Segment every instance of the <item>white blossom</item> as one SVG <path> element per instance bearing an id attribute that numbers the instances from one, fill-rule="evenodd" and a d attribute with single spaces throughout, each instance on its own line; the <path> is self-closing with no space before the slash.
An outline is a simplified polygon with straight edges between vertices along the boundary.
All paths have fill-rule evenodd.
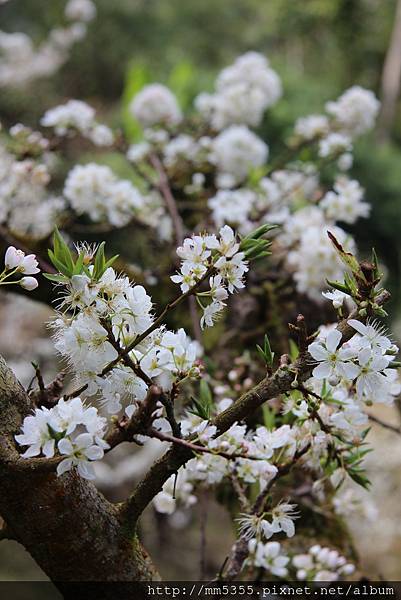
<path id="1" fill-rule="evenodd" d="M 352 349 L 342 347 L 338 348 L 343 335 L 336 329 L 328 333 L 325 340 L 319 340 L 309 345 L 308 350 L 311 356 L 320 364 L 313 369 L 313 376 L 318 379 L 323 379 L 328 378 L 334 375 L 339 375 L 351 380 L 356 377 L 358 370 L 356 365 L 349 360 L 355 357 L 354 353 Z"/>
<path id="2" fill-rule="evenodd" d="M 269 542 L 265 544 L 253 538 L 248 543 L 248 547 L 250 556 L 247 560 L 248 563 L 264 569 L 277 577 L 286 577 L 288 574 L 288 570 L 287 566 L 290 560 L 291 559 L 282 552 L 280 543 L 276 542 Z"/>
<path id="3" fill-rule="evenodd" d="M 280 78 L 269 66 L 267 59 L 261 54 L 254 52 L 248 52 L 236 59 L 232 65 L 223 69 L 216 80 L 215 93 L 211 94 L 202 93 L 195 99 L 195 106 L 211 124 L 214 129 L 221 130 L 232 124 L 245 124 L 252 127 L 260 124 L 265 110 L 276 103 L 282 94 Z"/>
<path id="4" fill-rule="evenodd" d="M 179 124 L 182 119 L 182 115 L 176 99 L 172 92 L 162 84 L 154 83 L 143 88 L 134 98 L 130 106 L 130 109 L 133 115 L 140 123 L 144 127 L 151 127 L 155 125 L 162 125 L 173 126 Z"/>
<path id="5" fill-rule="evenodd" d="M 106 420 L 99 416 L 95 407 L 85 407 L 80 398 L 75 398 L 65 401 L 61 398 L 52 409 L 36 408 L 33 415 L 25 417 L 22 426 L 22 433 L 15 436 L 17 443 L 28 448 L 22 455 L 23 458 L 28 458 L 42 454 L 48 458 L 59 455 L 66 457 L 57 465 L 57 472 L 59 476 L 76 466 L 80 475 L 87 479 L 94 479 L 94 473 L 90 461 L 99 460 L 103 457 L 105 449 L 109 447 L 104 438 Z"/>
<path id="6" fill-rule="evenodd" d="M 296 135 L 305 140 L 312 140 L 323 135 L 327 133 L 329 126 L 329 121 L 327 117 L 323 115 L 309 115 L 309 116 L 298 118 L 295 124 L 294 131 Z"/>
<path id="7" fill-rule="evenodd" d="M 345 177 L 337 178 L 334 187 L 334 191 L 327 192 L 319 204 L 326 211 L 327 218 L 351 224 L 355 223 L 359 217 L 368 217 L 370 212 L 370 205 L 363 201 L 364 191 L 356 180 L 351 180 Z"/>
<path id="8" fill-rule="evenodd" d="M 334 117 L 337 124 L 346 132 L 356 136 L 364 133 L 373 127 L 380 107 L 380 103 L 372 92 L 359 86 L 352 86 L 339 97 L 335 102 L 331 101 L 326 104 L 326 109 L 329 114 Z"/>
<path id="9" fill-rule="evenodd" d="M 69 0 L 65 8 L 65 14 L 68 19 L 75 21 L 79 21 L 88 22 L 92 20 L 96 15 L 96 6 L 92 0 Z"/>
<path id="10" fill-rule="evenodd" d="M 220 133 L 213 141 L 212 153 L 210 159 L 216 166 L 220 173 L 232 175 L 235 182 L 240 182 L 245 179 L 251 170 L 264 164 L 268 156 L 268 146 L 257 136 L 244 125 L 232 125 Z"/>

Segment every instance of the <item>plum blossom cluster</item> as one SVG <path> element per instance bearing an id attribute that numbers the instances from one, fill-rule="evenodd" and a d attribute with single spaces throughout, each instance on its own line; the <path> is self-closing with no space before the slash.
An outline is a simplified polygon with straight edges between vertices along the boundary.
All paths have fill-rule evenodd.
<path id="1" fill-rule="evenodd" d="M 324 232 L 331 230 L 352 251 L 354 247 L 353 239 L 341 228 L 340 223 L 352 224 L 369 215 L 370 208 L 363 198 L 364 192 L 358 181 L 344 175 L 352 166 L 353 140 L 373 127 L 380 105 L 373 93 L 354 85 L 335 101 L 327 103 L 327 115 L 311 115 L 298 120 L 289 145 L 294 157 L 278 167 L 269 152 L 269 144 L 250 129 L 260 124 L 265 110 L 279 99 L 281 92 L 280 81 L 263 56 L 254 52 L 247 52 L 219 74 L 214 94 L 199 94 L 194 106 L 209 126 L 197 132 L 196 127 L 186 129 L 178 103 L 171 91 L 159 84 L 145 87 L 133 100 L 134 114 L 144 127 L 144 140 L 130 147 L 127 157 L 141 169 L 148 164 L 152 154 L 158 155 L 171 182 L 183 200 L 190 201 L 192 209 L 203 216 L 205 225 L 212 221 L 217 229 L 227 224 L 244 234 L 267 222 L 283 225 L 283 233 L 277 236 L 277 255 L 283 254 L 285 269 L 293 274 L 297 291 L 321 302 L 320 292 L 328 279 L 336 279 L 342 266 Z M 320 172 L 326 163 L 334 164 L 339 172 L 329 185 L 320 183 Z M 311 151 L 309 160 L 299 160 L 298 153 L 307 144 Z"/>
<path id="2" fill-rule="evenodd" d="M 65 19 L 67 23 L 61 27 L 56 27 L 49 32 L 48 37 L 35 48 L 34 41 L 27 35 L 21 32 L 11 33 L 0 31 L 0 86 L 7 87 L 20 87 L 28 84 L 36 79 L 51 76 L 67 61 L 70 51 L 74 44 L 83 39 L 86 34 L 87 24 L 96 16 L 96 7 L 92 0 L 68 0 L 65 7 Z"/>
<path id="3" fill-rule="evenodd" d="M 224 300 L 231 294 L 245 286 L 243 279 L 244 275 L 248 270 L 248 263 L 245 259 L 245 253 L 240 250 L 240 244 L 237 240 L 232 229 L 226 225 L 220 229 L 219 236 L 213 235 L 194 235 L 190 238 L 186 238 L 183 243 L 177 250 L 177 254 L 182 260 L 180 273 L 171 277 L 172 281 L 179 284 L 183 293 L 187 292 L 193 287 L 209 277 L 208 282 L 210 287 L 208 291 L 197 293 L 198 301 L 203 311 L 201 322 L 201 327 L 212 326 L 225 306 Z M 204 305 L 202 301 L 211 299 L 210 303 Z"/>
<path id="4" fill-rule="evenodd" d="M 263 569 L 272 575 L 283 578 L 288 575 L 288 568 L 287 566 L 290 561 L 290 559 L 283 550 L 281 544 L 278 542 L 270 542 L 264 543 L 252 537 L 248 544 L 249 556 L 244 566 L 261 568 Z"/>
<path id="5" fill-rule="evenodd" d="M 19 285 L 30 292 L 38 287 L 38 282 L 36 278 L 31 276 L 39 273 L 38 262 L 34 254 L 26 255 L 23 251 L 12 246 L 10 246 L 6 252 L 4 260 L 5 265 L 3 270 L 0 274 L 0 286 L 9 285 Z M 14 278 L 18 276 L 18 280 Z"/>
<path id="6" fill-rule="evenodd" d="M 25 417 L 21 429 L 22 433 L 15 436 L 17 443 L 22 446 L 27 448 L 22 455 L 23 459 L 42 455 L 47 458 L 60 457 L 60 461 L 56 468 L 58 476 L 75 468 L 84 479 L 94 479 L 95 477 L 92 461 L 101 460 L 109 446 L 105 439 L 106 419 L 100 416 L 96 408 L 85 406 L 80 398 L 76 397 L 69 400 L 60 399 L 56 405 L 50 409 L 44 408 L 36 408 L 33 414 Z"/>
<path id="7" fill-rule="evenodd" d="M 256 127 L 261 123 L 265 111 L 279 100 L 282 91 L 280 78 L 274 70 L 270 67 L 267 58 L 256 52 L 248 52 L 234 60 L 233 64 L 221 71 L 215 82 L 215 90 L 214 94 L 202 93 L 194 100 L 196 107 L 212 128 L 219 131 L 233 124 L 241 124 Z"/>
<path id="8" fill-rule="evenodd" d="M 136 96 L 130 105 L 130 109 L 133 115 L 140 123 L 143 127 L 152 127 L 156 125 L 167 126 L 165 127 L 178 125 L 182 119 L 182 114 L 177 101 L 172 92 L 165 86 L 161 84 L 155 83 L 143 88 Z"/>
<path id="9" fill-rule="evenodd" d="M 341 221 L 345 223 L 352 224 L 356 222 L 361 217 L 368 217 L 370 212 L 370 205 L 363 201 L 364 191 L 358 181 L 349 179 L 345 177 L 340 177 L 334 182 L 333 191 L 327 192 L 320 202 L 320 206 L 323 210 L 327 219 L 330 220 Z"/>
<path id="10" fill-rule="evenodd" d="M 336 154 L 340 155 L 349 153 L 352 149 L 352 140 L 372 129 L 379 111 L 380 103 L 372 92 L 359 86 L 353 86 L 347 90 L 335 101 L 326 102 L 326 108 L 328 115 L 311 115 L 297 120 L 294 131 L 297 137 L 305 141 L 319 140 L 319 157 L 325 157 Z"/>
<path id="11" fill-rule="evenodd" d="M 156 226 L 158 219 L 162 218 L 164 213 L 159 196 L 155 193 L 144 195 L 128 180 L 119 179 L 109 167 L 92 163 L 84 165 L 76 165 L 69 173 L 64 184 L 64 196 L 68 201 L 71 207 L 77 215 L 86 215 L 94 222 L 102 222 L 109 223 L 115 227 L 122 227 L 128 224 L 134 218 L 152 225 Z"/>
<path id="12" fill-rule="evenodd" d="M 289 556 L 286 551 L 279 542 L 264 542 L 253 538 L 248 542 L 249 555 L 244 566 L 262 568 L 267 572 L 279 578 L 284 578 L 294 574 L 294 578 L 301 581 L 327 582 L 342 579 L 354 573 L 356 567 L 336 550 L 318 545 L 312 546 L 307 553 Z"/>
<path id="13" fill-rule="evenodd" d="M 343 382 L 347 384 L 353 383 L 358 400 L 370 404 L 374 402 L 392 403 L 394 398 L 399 392 L 399 386 L 397 382 L 397 371 L 391 367 L 397 353 L 398 349 L 385 334 L 385 330 L 374 322 L 362 323 L 354 319 L 350 319 L 349 324 L 356 332 L 350 341 L 340 346 L 341 334 L 338 330 L 332 330 L 310 345 L 308 350 L 312 357 L 318 364 L 313 370 L 312 376 L 316 379 L 321 380 L 325 379 L 339 385 Z"/>
<path id="14" fill-rule="evenodd" d="M 170 277 L 181 288 L 181 295 L 156 317 L 152 299 L 143 286 L 136 285 L 113 269 L 113 259 L 105 261 L 103 246 L 78 245 L 73 253 L 56 230 L 54 250 L 48 253 L 58 274 L 48 276 L 60 291 L 59 310 L 52 325 L 56 348 L 74 376 L 78 390 L 73 395 L 86 394 L 98 408 L 86 407 L 79 398 L 61 400 L 51 409 L 37 408 L 23 423 L 22 433 L 15 438 L 26 450 L 23 456 L 59 457 L 58 475 L 74 468 L 85 478 L 93 478 L 92 462 L 101 459 L 108 448 L 105 438 L 106 418 L 99 416 L 101 410 L 122 428 L 154 398 L 152 395 L 155 383 L 160 394 L 141 440 L 153 437 L 176 445 L 192 444 L 193 458 L 166 482 L 153 501 L 156 511 L 169 514 L 196 504 L 198 491 L 223 483 L 240 490 L 246 502 L 238 520 L 239 535 L 247 541 L 249 556 L 245 565 L 264 569 L 279 578 L 295 573 L 299 580 L 331 580 L 352 573 L 353 567 L 338 552 L 318 546 L 292 558 L 288 550 L 298 516 L 297 506 L 285 498 L 270 498 L 270 486 L 296 462 L 311 483 L 311 496 L 328 499 L 347 477 L 367 487 L 362 465 L 369 417 L 365 408 L 375 402 L 391 403 L 400 390 L 395 367 L 396 347 L 375 322 L 348 320 L 356 334 L 345 344 L 335 327 L 322 327 L 316 340 L 307 345 L 310 356 L 306 367 L 313 375 L 304 382 L 286 354 L 275 372 L 274 354 L 265 342 L 263 367 L 276 382 L 289 379 L 288 389 L 265 406 L 264 421 L 238 421 L 222 434 L 211 419 L 232 405 L 232 398 L 251 388 L 259 366 L 242 381 L 235 367 L 228 372 L 226 390 L 233 386 L 216 407 L 217 384 L 204 405 L 191 398 L 191 407 L 181 398 L 173 403 L 183 389 L 193 389 L 202 372 L 200 344 L 190 339 L 184 329 L 169 331 L 163 323 L 166 311 L 194 295 L 202 311 L 201 329 L 212 326 L 223 311 L 230 294 L 244 288 L 249 261 L 257 256 L 267 256 L 261 238 L 268 230 L 267 222 L 280 225 L 273 241 L 275 266 L 292 274 L 298 292 L 321 302 L 321 291 L 327 280 L 341 279 L 343 268 L 338 253 L 327 238 L 327 230 L 335 237 L 343 252 L 354 252 L 355 244 L 340 223 L 352 224 L 369 215 L 360 183 L 344 174 L 351 166 L 353 140 L 373 127 L 379 104 L 373 94 L 356 86 L 326 106 L 327 115 L 312 115 L 298 120 L 288 150 L 294 150 L 294 158 L 283 164 L 271 157 L 268 144 L 250 129 L 260 124 L 267 109 L 275 104 L 281 95 L 281 81 L 262 55 L 251 52 L 241 56 L 218 76 L 213 94 L 202 94 L 196 99 L 194 119 L 185 119 L 175 95 L 160 83 L 147 86 L 134 97 L 129 110 L 143 128 L 144 140 L 131 146 L 126 156 L 144 182 L 137 187 L 128 179 L 119 179 L 109 167 L 94 163 L 73 166 L 64 183 L 63 198 L 49 198 L 44 189 L 50 178 L 46 165 L 46 140 L 20 127 L 13 134 L 15 144 L 31 144 L 28 156 L 43 157 L 43 164 L 27 159 L 22 151 L 17 159 L 4 147 L 4 166 L 0 169 L 0 221 L 26 237 L 46 237 L 61 211 L 70 210 L 84 227 L 88 221 L 111 225 L 113 229 L 137 222 L 158 229 L 159 236 L 167 240 L 174 224 L 175 209 L 184 229 L 197 232 L 185 239 L 176 251 L 181 262 L 178 272 Z M 53 127 L 58 136 L 77 132 L 101 147 L 113 145 L 112 130 L 97 122 L 95 111 L 84 102 L 72 100 L 45 113 L 42 126 Z M 28 276 L 38 273 L 36 258 L 9 247 L 0 283 L 16 283 L 34 290 L 36 279 Z M 66 13 L 68 19 L 88 22 L 96 12 L 91 0 L 69 0 Z M 323 294 L 341 314 L 347 295 L 337 289 Z M 247 500 L 256 494 L 266 494 L 262 512 L 253 511 Z M 182 399 L 185 412 L 179 423 L 168 409 L 169 400 L 177 412 Z M 325 164 L 335 164 L 340 174 L 319 177 Z M 307 143 L 313 158 L 305 160 L 299 151 Z M 281 546 L 273 536 L 287 537 Z M 11 282 L 13 274 L 29 275 Z M 368 298 L 373 311 L 374 294 Z"/>
<path id="15" fill-rule="evenodd" d="M 96 114 L 94 109 L 85 102 L 78 100 L 69 100 L 66 104 L 60 105 L 48 110 L 41 119 L 41 125 L 45 127 L 53 127 L 57 136 L 64 136 L 75 131 L 91 141 L 98 146 L 109 146 L 113 144 L 114 138 L 113 134 L 110 128 L 103 124 L 98 123 L 95 119 Z"/>
<path id="16" fill-rule="evenodd" d="M 149 386 L 154 380 L 165 390 L 169 390 L 172 385 L 188 377 L 199 377 L 198 359 L 200 354 L 200 346 L 188 337 L 182 329 L 175 333 L 167 330 L 163 327 L 152 328 L 154 320 L 151 299 L 142 286 L 132 284 L 127 277 L 118 277 L 113 268 L 109 267 L 96 279 L 93 265 L 84 272 L 67 278 L 61 277 L 65 290 L 61 303 L 62 311 L 52 325 L 55 337 L 55 347 L 66 360 L 75 376 L 77 384 L 85 386 L 87 395 L 96 395 L 100 403 L 109 414 L 117 414 L 124 409 L 126 415 L 131 416 L 140 401 L 145 399 Z"/>
<path id="17" fill-rule="evenodd" d="M 263 177 L 254 188 L 240 187 L 233 190 L 221 189 L 207 201 L 217 227 L 227 223 L 236 226 L 241 233 L 246 234 L 259 223 L 268 222 L 280 225 L 280 229 L 276 238 L 277 252 L 284 251 L 286 268 L 292 272 L 298 291 L 320 301 L 319 291 L 324 285 L 326 280 L 338 279 L 342 272 L 341 262 L 327 236 L 327 231 L 331 231 L 350 252 L 356 247 L 353 239 L 336 222 L 353 224 L 361 217 L 368 217 L 371 208 L 363 199 L 363 190 L 357 181 L 341 175 L 336 179 L 333 190 L 326 193 L 317 204 L 314 200 L 318 191 L 318 184 L 315 173 L 285 170 L 273 173 L 271 177 Z M 306 198 L 310 204 L 304 206 Z"/>
<path id="18" fill-rule="evenodd" d="M 256 484 L 263 490 L 276 477 L 278 470 L 277 465 L 281 461 L 291 460 L 297 450 L 297 430 L 286 425 L 279 427 L 272 431 L 263 426 L 257 427 L 255 431 L 247 430 L 246 425 L 235 424 L 225 433 L 216 437 L 216 427 L 195 414 L 189 413 L 181 420 L 181 428 L 183 435 L 195 435 L 198 443 L 202 444 L 206 450 L 188 462 L 185 467 L 179 470 L 177 482 L 172 476 L 165 484 L 162 491 L 154 499 L 156 510 L 170 514 L 179 507 L 190 506 L 196 502 L 195 490 L 200 487 L 208 487 L 213 486 L 234 475 L 246 486 Z M 295 532 L 292 520 L 295 516 L 292 505 L 283 503 L 271 511 L 262 521 L 267 539 L 279 531 L 285 531 L 290 538 Z M 261 528 L 260 521 L 256 525 L 253 516 L 245 516 L 244 521 L 253 532 L 255 526 Z M 220 412 L 232 402 L 225 398 L 217 408 Z M 176 497 L 172 494 L 176 490 Z"/>
<path id="19" fill-rule="evenodd" d="M 216 165 L 218 175 L 217 184 L 221 187 L 226 187 L 231 188 L 245 180 L 252 169 L 262 166 L 266 161 L 268 157 L 268 145 L 244 125 L 231 125 L 218 134 L 213 140 L 209 157 L 210 162 Z"/>
<path id="20" fill-rule="evenodd" d="M 355 570 L 355 566 L 351 563 L 347 562 L 347 559 L 336 550 L 318 545 L 314 545 L 309 549 L 308 553 L 302 554 L 298 554 L 292 557 L 292 565 L 296 570 L 296 579 L 303 581 L 335 581 L 339 579 L 352 574 Z"/>
<path id="21" fill-rule="evenodd" d="M 32 151 L 45 152 L 43 160 L 26 159 L 20 160 L 0 142 L 0 223 L 6 224 L 11 233 L 19 237 L 36 240 L 46 238 L 52 231 L 59 216 L 62 212 L 65 204 L 62 197 L 48 192 L 47 186 L 50 180 L 46 149 L 46 140 L 35 132 L 31 132 L 21 126 L 15 126 L 10 130 L 11 142 L 17 144 L 23 135 L 25 148 L 27 143 Z"/>

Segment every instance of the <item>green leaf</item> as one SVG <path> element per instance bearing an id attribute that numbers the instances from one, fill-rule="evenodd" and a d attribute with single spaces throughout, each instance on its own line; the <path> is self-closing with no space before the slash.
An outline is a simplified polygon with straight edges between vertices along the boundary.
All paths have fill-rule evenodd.
<path id="1" fill-rule="evenodd" d="M 370 480 L 364 475 L 362 475 L 356 470 L 349 470 L 348 472 L 350 477 L 357 483 L 365 489 L 369 488 L 371 484 Z"/>
<path id="2" fill-rule="evenodd" d="M 78 275 L 82 273 L 84 260 L 85 258 L 85 252 L 81 251 L 79 254 L 74 266 L 73 273 L 74 275 Z"/>
<path id="3" fill-rule="evenodd" d="M 256 347 L 257 351 L 263 362 L 266 362 L 266 357 L 263 349 L 258 345 L 256 345 Z"/>
<path id="4" fill-rule="evenodd" d="M 96 252 L 93 271 L 93 280 L 98 281 L 104 272 L 105 258 L 104 252 L 105 242 L 102 242 L 99 246 Z"/>
<path id="5" fill-rule="evenodd" d="M 54 253 L 55 257 L 64 264 L 70 272 L 72 274 L 74 266 L 74 261 L 73 263 L 71 252 L 68 246 L 61 235 L 57 227 L 56 227 L 54 231 L 53 239 Z"/>
<path id="6" fill-rule="evenodd" d="M 52 250 L 49 249 L 48 252 L 49 257 L 52 263 L 57 270 L 68 277 L 70 277 L 71 273 L 67 266 L 56 257 Z"/>
<path id="7" fill-rule="evenodd" d="M 68 278 L 62 275 L 59 275 L 47 273 L 43 273 L 43 276 L 47 279 L 53 282 L 60 283 L 66 283 L 68 282 Z"/>
<path id="8" fill-rule="evenodd" d="M 117 255 L 119 254 L 115 255 L 111 258 L 106 261 L 104 265 L 104 271 L 105 271 L 114 264 L 114 262 L 118 259 L 119 255 Z"/>
<path id="9" fill-rule="evenodd" d="M 379 269 L 379 265 L 378 258 L 376 252 L 374 248 L 372 248 L 372 257 L 371 261 L 375 267 L 374 274 L 373 274 L 375 279 L 381 279 L 382 275 L 382 274 Z"/>
<path id="10" fill-rule="evenodd" d="M 355 296 L 358 292 L 358 287 L 354 277 L 347 272 L 345 272 L 344 275 L 344 281 L 347 287 L 349 288 L 351 296 Z"/>
<path id="11" fill-rule="evenodd" d="M 299 350 L 297 345 L 291 338 L 289 341 L 289 351 L 290 357 L 293 363 L 298 357 L 299 355 Z"/>
<path id="12" fill-rule="evenodd" d="M 255 240 L 260 238 L 264 235 L 268 233 L 270 231 L 277 228 L 279 226 L 275 225 L 265 224 L 260 226 L 245 236 L 244 237 L 242 241 L 251 240 Z"/>
<path id="13" fill-rule="evenodd" d="M 345 265 L 350 269 L 352 273 L 356 273 L 360 274 L 360 267 L 358 262 L 354 255 L 350 252 L 346 252 L 342 245 L 338 241 L 332 233 L 328 231 L 328 235 L 336 250 L 340 258 Z"/>
<path id="14" fill-rule="evenodd" d="M 336 281 L 326 280 L 326 281 L 329 286 L 342 292 L 349 295 L 350 294 L 350 290 L 347 284 Z"/>
<path id="15" fill-rule="evenodd" d="M 200 384 L 200 399 L 204 405 L 209 405 L 210 407 L 213 403 L 213 400 L 210 388 L 206 380 L 205 379 L 201 379 Z"/>
<path id="16" fill-rule="evenodd" d="M 275 418 L 276 416 L 274 411 L 266 403 L 262 405 L 263 417 L 265 427 L 269 430 L 273 430 L 275 426 Z"/>
<path id="17" fill-rule="evenodd" d="M 270 367 L 272 367 L 274 358 L 274 352 L 271 351 L 271 348 L 269 340 L 267 335 L 265 333 L 264 340 L 264 345 L 263 349 L 258 345 L 257 344 L 256 348 L 263 361 Z"/>

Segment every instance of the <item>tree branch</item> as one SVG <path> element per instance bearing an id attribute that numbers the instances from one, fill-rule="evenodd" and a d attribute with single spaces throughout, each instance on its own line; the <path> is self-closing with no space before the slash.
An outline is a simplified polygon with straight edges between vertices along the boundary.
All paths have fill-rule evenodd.
<path id="1" fill-rule="evenodd" d="M 380 425 L 382 427 L 400 435 L 401 435 L 401 427 L 393 425 L 389 423 L 385 422 L 373 415 L 369 414 L 368 415 L 369 420 L 375 423 Z"/>
<path id="2" fill-rule="evenodd" d="M 119 600 L 128 600 L 138 596 L 138 586 L 131 582 L 148 581 L 158 577 L 149 558 L 136 537 L 128 539 L 126 531 L 119 520 L 116 508 L 101 495 L 91 483 L 82 479 L 74 470 L 59 477 L 48 471 L 48 466 L 54 468 L 54 459 L 22 459 L 15 448 L 14 436 L 19 430 L 23 418 L 29 414 L 31 406 L 28 396 L 0 356 L 0 409 L 2 417 L 0 421 L 0 514 L 15 535 L 49 577 L 56 582 L 85 581 L 126 581 Z M 104 593 L 103 598 L 114 598 L 113 594 Z"/>
<path id="3" fill-rule="evenodd" d="M 306 351 L 290 366 L 284 365 L 280 366 L 271 376 L 267 376 L 253 388 L 245 393 L 240 398 L 224 411 L 215 417 L 211 422 L 217 429 L 217 436 L 228 430 L 234 423 L 242 421 L 267 401 L 291 390 L 293 381 L 303 382 L 310 377 L 314 360 Z M 137 520 L 143 511 L 161 489 L 169 477 L 194 456 L 194 451 L 190 448 L 175 444 L 151 468 L 121 508 L 121 515 L 131 532 L 135 531 Z M 355 330 L 347 323 L 349 319 L 361 319 L 356 309 L 349 316 L 338 324 L 337 328 L 342 335 L 342 343 L 346 342 L 355 334 Z M 377 304 L 382 305 L 389 299 L 390 295 L 385 289 L 376 300 Z"/>
<path id="4" fill-rule="evenodd" d="M 149 157 L 150 163 L 156 171 L 158 175 L 158 181 L 157 186 L 165 201 L 166 206 L 172 220 L 177 244 L 178 246 L 182 244 L 184 237 L 184 225 L 178 210 L 176 202 L 170 188 L 169 182 L 163 166 L 159 158 L 156 154 L 152 153 Z"/>

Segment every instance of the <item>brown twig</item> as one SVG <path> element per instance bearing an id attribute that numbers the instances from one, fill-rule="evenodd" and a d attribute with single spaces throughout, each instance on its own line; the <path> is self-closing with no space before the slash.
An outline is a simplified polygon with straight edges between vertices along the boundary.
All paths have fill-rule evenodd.
<path id="1" fill-rule="evenodd" d="M 401 427 L 393 425 L 389 423 L 385 422 L 373 415 L 369 414 L 368 416 L 369 420 L 375 423 L 380 425 L 382 427 L 400 435 L 401 435 Z"/>
<path id="2" fill-rule="evenodd" d="M 169 442 L 190 450 L 194 454 L 204 453 L 222 457 L 228 460 L 242 459 L 253 460 L 265 460 L 264 458 L 252 456 L 242 453 L 230 453 L 218 450 L 214 450 L 200 444 L 196 444 L 189 440 L 176 437 L 167 433 L 162 432 L 151 427 L 147 432 L 148 437 L 153 437 L 165 442 Z"/>
<path id="3" fill-rule="evenodd" d="M 172 221 L 177 246 L 181 246 L 185 236 L 185 230 L 183 221 L 179 212 L 177 204 L 171 190 L 167 175 L 165 171 L 162 163 L 157 154 L 152 153 L 149 158 L 150 163 L 156 171 L 158 175 L 158 182 L 157 186 L 164 200 Z M 195 297 L 190 296 L 188 301 L 190 314 L 192 325 L 192 329 L 196 340 L 201 344 L 202 336 L 197 309 Z"/>
<path id="4" fill-rule="evenodd" d="M 133 441 L 134 435 L 145 434 L 151 425 L 154 417 L 154 413 L 157 407 L 157 403 L 160 399 L 162 392 L 158 386 L 152 384 L 145 399 L 138 405 L 138 408 L 132 417 L 124 422 L 117 422 L 106 437 L 106 441 L 110 446 L 110 450 L 125 441 Z"/>
<path id="5" fill-rule="evenodd" d="M 158 176 L 158 181 L 157 186 L 166 203 L 166 206 L 172 220 L 177 244 L 178 246 L 182 244 L 184 237 L 184 225 L 181 217 L 179 213 L 175 199 L 171 191 L 168 179 L 163 166 L 157 154 L 153 153 L 149 157 L 150 163 L 156 171 Z"/>

